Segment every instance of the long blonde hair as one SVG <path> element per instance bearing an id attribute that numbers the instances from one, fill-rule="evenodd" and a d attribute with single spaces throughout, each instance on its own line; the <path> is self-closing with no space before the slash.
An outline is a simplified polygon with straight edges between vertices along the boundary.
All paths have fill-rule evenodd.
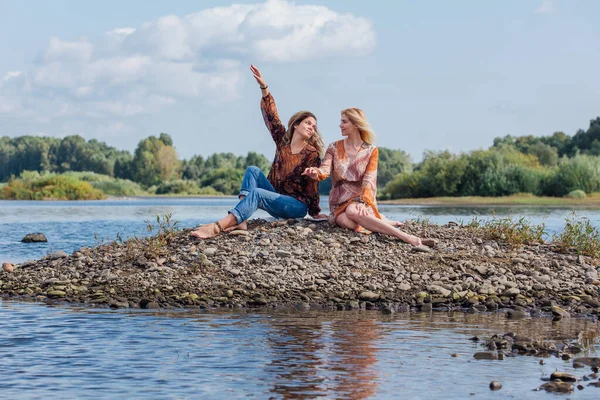
<path id="1" fill-rule="evenodd" d="M 292 116 L 289 121 L 287 130 L 284 139 L 284 144 L 290 144 L 296 128 L 299 124 L 307 118 L 312 117 L 317 121 L 316 116 L 312 113 L 308 111 L 299 111 Z M 321 158 L 324 156 L 324 142 L 322 138 L 321 134 L 318 129 L 315 128 L 315 132 L 308 141 L 308 144 L 312 145 L 318 152 Z"/>
<path id="2" fill-rule="evenodd" d="M 348 108 L 341 111 L 341 114 L 346 116 L 350 121 L 354 125 L 358 128 L 362 139 L 366 143 L 371 145 L 374 144 L 376 137 L 375 133 L 368 122 L 364 113 L 361 109 L 357 108 Z"/>

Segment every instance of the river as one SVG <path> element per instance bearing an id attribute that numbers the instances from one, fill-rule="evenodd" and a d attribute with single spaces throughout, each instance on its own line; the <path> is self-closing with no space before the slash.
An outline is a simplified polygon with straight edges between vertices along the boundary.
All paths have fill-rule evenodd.
<path id="1" fill-rule="evenodd" d="M 51 397 L 70 398 L 157 398 L 173 399 L 194 398 L 223 399 L 248 398 L 467 399 L 543 399 L 553 395 L 535 390 L 555 369 L 581 376 L 592 372 L 588 369 L 574 369 L 571 361 L 550 357 L 541 366 L 539 358 L 522 356 L 501 360 L 474 360 L 473 354 L 484 349 L 469 338 L 513 331 L 526 336 L 574 337 L 581 332 L 599 332 L 598 322 L 591 319 L 552 322 L 550 318 L 507 320 L 503 313 L 477 314 L 437 312 L 384 314 L 374 311 L 216 310 L 151 311 L 139 310 L 104 310 L 9 301 L 0 299 L 0 358 L 3 372 L 0 381 L 0 398 L 34 399 Z M 0 261 L 18 262 L 39 258 L 52 251 L 61 250 L 68 252 L 121 236 L 146 235 L 148 222 L 156 222 L 156 215 L 171 214 L 181 228 L 211 221 L 224 215 L 236 202 L 231 198 L 135 198 L 130 199 L 83 202 L 0 202 Z M 491 207 L 431 207 L 383 205 L 380 210 L 390 218 L 402 220 L 416 218 L 434 223 L 467 222 L 474 218 L 490 218 Z M 534 223 L 546 223 L 550 234 L 560 231 L 572 209 L 514 207 L 493 207 L 497 216 L 525 216 Z M 587 387 L 568 396 L 572 399 L 598 399 L 600 388 Z M 26 233 L 45 232 L 49 243 L 25 244 L 19 242 Z M 600 226 L 600 210 L 579 210 L 576 215 L 589 217 L 594 226 Z M 599 356 L 599 343 L 590 343 L 585 355 Z M 504 384 L 501 390 L 493 392 L 487 387 L 492 379 Z"/>

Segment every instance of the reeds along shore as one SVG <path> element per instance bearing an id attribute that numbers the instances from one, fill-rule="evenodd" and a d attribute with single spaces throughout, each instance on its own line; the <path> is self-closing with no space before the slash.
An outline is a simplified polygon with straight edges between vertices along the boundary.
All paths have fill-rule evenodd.
<path id="1" fill-rule="evenodd" d="M 58 251 L 42 259 L 15 265 L 13 272 L 0 272 L 1 296 L 53 303 L 58 302 L 84 304 L 92 307 L 135 308 L 230 307 L 290 307 L 339 309 L 372 308 L 388 312 L 414 310 L 468 310 L 472 312 L 505 311 L 509 317 L 548 313 L 564 319 L 572 314 L 595 315 L 600 314 L 600 287 L 597 231 L 585 224 L 585 220 L 573 221 L 570 229 L 547 243 L 543 237 L 543 226 L 530 225 L 526 220 L 497 219 L 485 222 L 474 220 L 467 224 L 432 225 L 424 221 L 408 221 L 403 229 L 410 233 L 437 240 L 436 247 L 425 253 L 393 238 L 377 234 L 366 235 L 306 220 L 271 221 L 251 220 L 248 231 L 234 231 L 209 240 L 197 241 L 189 236 L 189 229 L 181 230 L 167 217 L 158 219 L 153 236 L 107 242 L 69 254 Z"/>

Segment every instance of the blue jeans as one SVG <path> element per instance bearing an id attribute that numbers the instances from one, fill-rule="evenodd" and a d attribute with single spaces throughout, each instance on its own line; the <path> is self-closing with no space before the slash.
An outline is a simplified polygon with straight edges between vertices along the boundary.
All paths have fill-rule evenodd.
<path id="1" fill-rule="evenodd" d="M 307 208 L 305 204 L 293 197 L 277 193 L 262 171 L 257 166 L 251 166 L 246 169 L 243 180 L 239 196 L 246 196 L 229 212 L 236 217 L 238 224 L 246 220 L 259 208 L 268 212 L 271 216 L 281 218 L 303 218 L 307 213 Z"/>

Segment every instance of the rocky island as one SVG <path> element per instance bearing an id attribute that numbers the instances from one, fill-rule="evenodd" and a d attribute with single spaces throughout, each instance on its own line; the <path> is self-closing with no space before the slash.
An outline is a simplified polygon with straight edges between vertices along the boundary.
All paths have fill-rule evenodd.
<path id="1" fill-rule="evenodd" d="M 600 260 L 570 252 L 559 252 L 554 244 L 540 243 L 512 246 L 500 240 L 491 240 L 484 230 L 456 224 L 436 225 L 415 221 L 408 221 L 403 229 L 410 233 L 435 239 L 437 243 L 433 249 L 415 248 L 393 238 L 377 234 L 366 235 L 307 220 L 287 220 L 271 222 L 251 220 L 248 231 L 234 231 L 209 240 L 199 241 L 189 236 L 190 231 L 161 227 L 154 236 L 102 243 L 92 248 L 83 248 L 70 254 L 59 251 L 37 260 L 14 265 L 0 273 L 0 293 L 3 297 L 54 303 L 70 303 L 112 308 L 255 307 L 283 307 L 339 309 L 380 309 L 384 312 L 416 310 L 462 310 L 472 312 L 506 310 L 508 318 L 552 312 L 557 319 L 576 314 L 597 316 L 600 312 L 600 281 L 598 274 Z"/>

